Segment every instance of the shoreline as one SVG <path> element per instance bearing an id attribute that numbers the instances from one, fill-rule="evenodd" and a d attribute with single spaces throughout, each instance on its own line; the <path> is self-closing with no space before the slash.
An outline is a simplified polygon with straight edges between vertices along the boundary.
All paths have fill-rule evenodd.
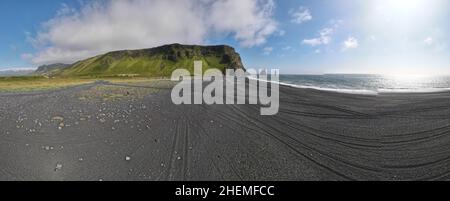
<path id="1" fill-rule="evenodd" d="M 418 94 L 437 93 L 441 93 L 450 92 L 450 88 L 433 88 L 401 89 L 382 89 L 382 88 L 374 90 L 372 89 L 347 89 L 331 88 L 327 88 L 312 86 L 308 86 L 292 84 L 283 82 L 279 82 L 280 86 L 282 85 L 284 86 L 301 89 L 309 89 L 327 92 L 342 93 L 346 94 L 365 95 L 371 95 L 394 94 Z"/>
<path id="2" fill-rule="evenodd" d="M 282 86 L 300 89 L 307 89 L 327 92 L 336 93 L 348 94 L 361 95 L 370 95 L 374 96 L 386 94 L 420 94 L 437 93 L 441 93 L 450 92 L 450 88 L 396 88 L 388 89 L 390 88 L 368 89 L 361 89 L 339 88 L 330 88 L 315 86 L 301 85 L 280 81 L 277 82 L 273 81 L 269 81 L 261 79 L 248 77 L 248 79 L 252 79 L 269 83 L 274 83 L 278 84 Z"/>

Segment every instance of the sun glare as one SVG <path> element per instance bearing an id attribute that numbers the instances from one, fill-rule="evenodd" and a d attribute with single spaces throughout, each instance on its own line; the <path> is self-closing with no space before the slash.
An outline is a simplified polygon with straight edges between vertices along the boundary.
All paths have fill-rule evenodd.
<path id="1" fill-rule="evenodd" d="M 364 46 L 371 50 L 371 56 L 378 59 L 370 60 L 383 65 L 379 65 L 375 68 L 385 74 L 393 75 L 398 78 L 409 77 L 415 77 L 428 76 L 435 73 L 441 62 L 437 60 L 432 50 L 440 41 L 439 28 L 435 25 L 440 23 L 440 19 L 442 15 L 446 10 L 445 6 L 449 4 L 447 0 L 371 0 L 367 6 L 364 14 L 366 17 L 362 20 L 361 25 L 366 33 L 375 36 L 371 43 Z"/>
<path id="2" fill-rule="evenodd" d="M 416 81 L 424 79 L 430 76 L 426 75 L 416 74 L 389 74 L 391 75 L 386 75 L 386 76 L 394 79 L 398 81 Z"/>
<path id="3" fill-rule="evenodd" d="M 387 8 L 389 8 L 394 10 L 398 12 L 402 12 L 413 13 L 426 6 L 426 2 L 430 2 L 426 0 L 385 0 Z"/>
<path id="4" fill-rule="evenodd" d="M 442 0 L 436 0 L 432 1 L 426 0 L 378 0 L 373 2 L 375 10 L 375 16 L 381 17 L 388 21 L 395 23 L 399 23 L 396 25 L 411 25 L 420 21 L 428 21 L 432 19 L 436 13 L 439 8 L 440 2 Z"/>

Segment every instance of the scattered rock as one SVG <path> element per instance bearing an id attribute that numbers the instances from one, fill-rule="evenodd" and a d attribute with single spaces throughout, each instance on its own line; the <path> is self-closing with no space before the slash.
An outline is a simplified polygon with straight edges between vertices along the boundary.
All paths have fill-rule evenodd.
<path id="1" fill-rule="evenodd" d="M 56 164 L 55 171 L 58 171 L 62 169 L 63 165 L 61 164 Z"/>
<path id="2" fill-rule="evenodd" d="M 58 116 L 56 116 L 51 119 L 54 121 L 63 121 L 64 119 L 65 118 Z"/>

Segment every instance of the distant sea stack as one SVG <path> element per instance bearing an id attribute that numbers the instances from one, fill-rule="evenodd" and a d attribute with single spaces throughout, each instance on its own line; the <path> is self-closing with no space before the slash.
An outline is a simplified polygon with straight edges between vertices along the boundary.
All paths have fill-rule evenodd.
<path id="1" fill-rule="evenodd" d="M 240 55 L 236 52 L 234 48 L 226 45 L 210 46 L 172 44 L 149 49 L 116 51 L 97 56 L 77 62 L 67 67 L 63 67 L 56 71 L 53 75 L 68 76 L 109 76 L 128 75 L 151 76 L 170 76 L 175 69 L 183 68 L 193 72 L 194 66 L 194 61 L 200 60 L 203 61 L 203 70 L 214 68 L 220 69 L 223 73 L 227 69 L 241 69 L 245 70 Z"/>

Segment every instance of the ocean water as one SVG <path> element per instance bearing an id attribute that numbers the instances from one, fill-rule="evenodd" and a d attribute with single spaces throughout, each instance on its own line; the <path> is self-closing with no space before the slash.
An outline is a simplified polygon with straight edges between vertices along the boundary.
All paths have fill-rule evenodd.
<path id="1" fill-rule="evenodd" d="M 286 85 L 299 88 L 308 88 L 327 91 L 333 91 L 342 93 L 363 94 L 397 93 L 426 93 L 433 92 L 450 91 L 450 76 L 410 76 L 406 75 L 400 76 L 378 75 L 359 75 L 337 74 L 326 74 L 324 75 L 280 75 L 280 83 Z"/>

